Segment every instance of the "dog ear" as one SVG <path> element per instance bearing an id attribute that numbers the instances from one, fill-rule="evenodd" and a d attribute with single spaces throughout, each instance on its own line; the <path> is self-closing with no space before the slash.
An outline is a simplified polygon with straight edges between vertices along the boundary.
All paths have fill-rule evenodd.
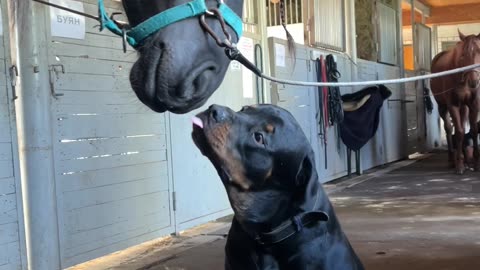
<path id="1" fill-rule="evenodd" d="M 298 208 L 304 211 L 311 211 L 314 206 L 317 195 L 318 187 L 320 183 L 318 181 L 318 176 L 316 171 L 313 151 L 310 151 L 303 159 L 303 160 L 300 164 L 296 177 L 296 189 L 295 200 L 298 206 Z"/>

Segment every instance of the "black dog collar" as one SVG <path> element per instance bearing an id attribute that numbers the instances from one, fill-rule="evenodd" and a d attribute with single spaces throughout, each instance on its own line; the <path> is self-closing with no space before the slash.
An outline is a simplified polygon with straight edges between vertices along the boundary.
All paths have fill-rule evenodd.
<path id="1" fill-rule="evenodd" d="M 259 234 L 256 238 L 257 243 L 266 246 L 276 244 L 288 238 L 301 231 L 305 227 L 313 223 L 320 221 L 328 221 L 329 217 L 326 212 L 318 211 L 313 211 L 311 212 L 303 213 L 295 216 L 288 220 L 284 222 L 270 232 L 264 233 Z"/>

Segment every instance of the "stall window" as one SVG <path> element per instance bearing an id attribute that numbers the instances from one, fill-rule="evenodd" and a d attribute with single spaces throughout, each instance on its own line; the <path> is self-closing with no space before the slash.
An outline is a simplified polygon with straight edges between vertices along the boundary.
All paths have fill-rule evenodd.
<path id="1" fill-rule="evenodd" d="M 258 9 L 256 5 L 257 4 L 255 0 L 246 0 L 243 7 L 243 20 L 245 24 L 257 25 L 258 23 Z"/>
<path id="2" fill-rule="evenodd" d="M 286 24 L 297 24 L 303 22 L 302 5 L 302 0 L 285 0 L 285 10 Z M 281 25 L 280 5 L 279 0 L 266 0 L 267 14 L 267 26 L 277 26 Z"/>
<path id="3" fill-rule="evenodd" d="M 320 47 L 330 49 L 341 51 L 345 51 L 345 0 L 321 0 L 323 1 L 310 0 L 308 3 L 308 12 L 309 22 L 307 28 L 309 45 L 316 47 Z"/>
<path id="4" fill-rule="evenodd" d="M 382 63 L 390 64 L 394 65 L 397 64 L 397 46 L 398 42 L 397 37 L 397 14 L 395 9 L 389 5 L 379 2 L 377 4 L 378 17 L 379 41 L 378 61 Z"/>

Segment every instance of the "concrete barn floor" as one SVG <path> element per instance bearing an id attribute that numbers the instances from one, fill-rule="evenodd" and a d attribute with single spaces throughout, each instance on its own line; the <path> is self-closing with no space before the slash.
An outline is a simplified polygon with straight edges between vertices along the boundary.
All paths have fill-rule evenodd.
<path id="1" fill-rule="evenodd" d="M 356 251 L 368 270 L 423 270 L 427 269 L 444 270 L 467 270 L 480 269 L 480 173 L 468 172 L 462 176 L 454 175 L 452 171 L 446 168 L 446 154 L 437 153 L 416 162 L 406 161 L 386 166 L 351 180 L 325 185 L 344 229 Z M 224 220 L 212 223 L 204 229 L 168 241 L 167 245 L 159 244 L 157 248 L 113 267 L 105 267 L 102 269 L 194 270 L 210 270 L 223 269 L 223 250 L 225 243 L 224 235 L 228 230 L 228 224 Z M 87 269 L 98 269 L 90 265 Z"/>

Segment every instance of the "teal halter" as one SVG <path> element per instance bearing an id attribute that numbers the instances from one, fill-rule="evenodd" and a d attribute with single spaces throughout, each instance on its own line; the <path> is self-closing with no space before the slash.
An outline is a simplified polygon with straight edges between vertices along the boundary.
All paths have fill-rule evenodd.
<path id="1" fill-rule="evenodd" d="M 205 0 L 192 0 L 191 2 L 170 8 L 150 18 L 133 28 L 128 30 L 122 29 L 109 17 L 105 9 L 104 2 L 103 0 L 98 0 L 98 4 L 100 24 L 100 31 L 106 28 L 116 35 L 123 36 L 130 45 L 134 48 L 138 46 L 147 38 L 161 29 L 169 25 L 182 20 L 211 13 L 206 5 Z M 227 24 L 234 30 L 239 39 L 242 35 L 243 22 L 241 18 L 221 0 L 218 0 L 218 10 Z"/>

